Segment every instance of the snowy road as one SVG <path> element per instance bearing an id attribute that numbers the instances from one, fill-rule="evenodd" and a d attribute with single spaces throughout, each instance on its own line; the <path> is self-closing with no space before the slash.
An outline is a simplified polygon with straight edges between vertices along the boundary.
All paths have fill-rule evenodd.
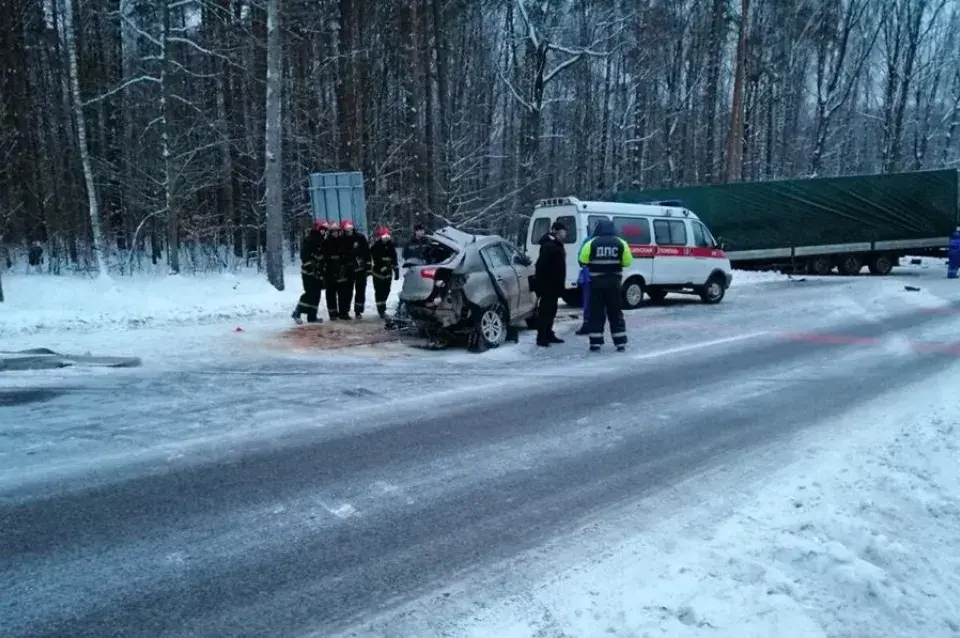
<path id="1" fill-rule="evenodd" d="M 896 394 L 957 366 L 960 308 L 944 296 L 920 298 L 863 297 L 854 285 L 839 280 L 776 285 L 734 295 L 718 308 L 676 303 L 632 314 L 630 353 L 589 356 L 580 341 L 539 353 L 528 343 L 484 355 L 346 356 L 323 360 L 275 353 L 193 361 L 190 365 L 72 377 L 23 376 L 0 408 L 4 423 L 17 423 L 0 447 L 0 629 L 3 636 L 329 636 L 362 622 L 369 635 L 463 635 L 478 606 L 446 610 L 443 601 L 473 583 L 473 605 L 512 593 L 511 580 L 558 559 L 543 548 L 574 533 L 590 544 L 582 529 L 639 511 L 665 518 L 673 511 L 712 504 L 722 486 L 745 485 L 796 459 L 796 439 L 817 430 L 828 438 L 863 424 L 843 421 L 857 407 Z M 629 525 L 641 533 L 645 518 L 634 514 Z M 28 402 L 28 389 L 46 390 Z"/>

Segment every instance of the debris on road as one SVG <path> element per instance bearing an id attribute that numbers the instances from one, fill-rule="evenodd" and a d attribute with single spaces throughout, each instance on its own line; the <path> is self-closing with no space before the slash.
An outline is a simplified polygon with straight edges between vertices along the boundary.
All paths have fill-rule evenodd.
<path id="1" fill-rule="evenodd" d="M 46 348 L 36 348 L 27 350 L 15 351 L 0 351 L 0 371 L 13 371 L 53 369 L 69 367 L 108 367 L 115 368 L 140 366 L 142 362 L 139 357 L 112 357 L 85 355 L 73 355 L 58 353 Z"/>
<path id="2" fill-rule="evenodd" d="M 399 341 L 399 334 L 386 330 L 381 321 L 353 321 L 351 322 L 326 322 L 322 324 L 308 324 L 287 329 L 278 335 L 274 341 L 286 347 L 310 349 L 334 349 Z"/>

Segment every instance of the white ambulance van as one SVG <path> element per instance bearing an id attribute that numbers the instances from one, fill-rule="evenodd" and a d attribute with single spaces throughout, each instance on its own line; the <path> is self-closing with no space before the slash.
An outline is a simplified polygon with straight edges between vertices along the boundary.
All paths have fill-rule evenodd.
<path id="1" fill-rule="evenodd" d="M 581 293 L 576 283 L 580 269 L 577 259 L 579 250 L 601 219 L 611 220 L 622 238 L 629 244 L 634 258 L 633 265 L 623 272 L 623 297 L 625 310 L 639 307 L 645 294 L 653 301 L 663 300 L 669 292 L 699 295 L 704 302 L 714 304 L 721 301 L 732 281 L 731 264 L 707 228 L 693 212 L 674 203 L 632 204 L 578 200 L 573 197 L 543 199 L 536 205 L 528 227 L 525 245 L 527 254 L 535 262 L 539 255 L 539 241 L 556 221 L 567 227 L 566 248 L 566 291 L 562 299 L 570 306 L 581 306 Z"/>

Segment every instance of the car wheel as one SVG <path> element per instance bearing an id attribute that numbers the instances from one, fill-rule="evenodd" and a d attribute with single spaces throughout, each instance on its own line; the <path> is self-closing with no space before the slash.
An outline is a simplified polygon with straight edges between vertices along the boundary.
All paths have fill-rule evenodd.
<path id="1" fill-rule="evenodd" d="M 622 291 L 623 305 L 625 310 L 631 310 L 640 307 L 643 299 L 643 295 L 645 291 L 643 280 L 638 277 L 634 277 L 627 280 L 623 286 Z"/>
<path id="2" fill-rule="evenodd" d="M 724 298 L 726 288 L 722 279 L 718 276 L 714 276 L 710 278 L 700 294 L 702 301 L 709 304 L 714 304 L 718 303 Z"/>
<path id="3" fill-rule="evenodd" d="M 473 350 L 482 352 L 486 349 L 500 347 L 507 339 L 509 326 L 505 311 L 498 303 L 480 311 L 479 316 L 476 321 L 473 338 Z"/>

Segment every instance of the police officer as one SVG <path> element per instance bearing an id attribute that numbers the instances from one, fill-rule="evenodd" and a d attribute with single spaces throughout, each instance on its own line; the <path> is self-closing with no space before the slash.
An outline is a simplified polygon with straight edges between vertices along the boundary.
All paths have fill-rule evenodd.
<path id="1" fill-rule="evenodd" d="M 625 351 L 627 336 L 621 297 L 622 269 L 633 264 L 633 257 L 626 241 L 618 236 L 614 225 L 611 220 L 603 220 L 598 223 L 593 237 L 582 246 L 578 258 L 579 263 L 589 269 L 590 280 L 589 323 L 588 327 L 589 347 L 591 352 L 599 351 L 604 342 L 604 327 L 609 316 L 611 335 L 618 352 Z"/>

